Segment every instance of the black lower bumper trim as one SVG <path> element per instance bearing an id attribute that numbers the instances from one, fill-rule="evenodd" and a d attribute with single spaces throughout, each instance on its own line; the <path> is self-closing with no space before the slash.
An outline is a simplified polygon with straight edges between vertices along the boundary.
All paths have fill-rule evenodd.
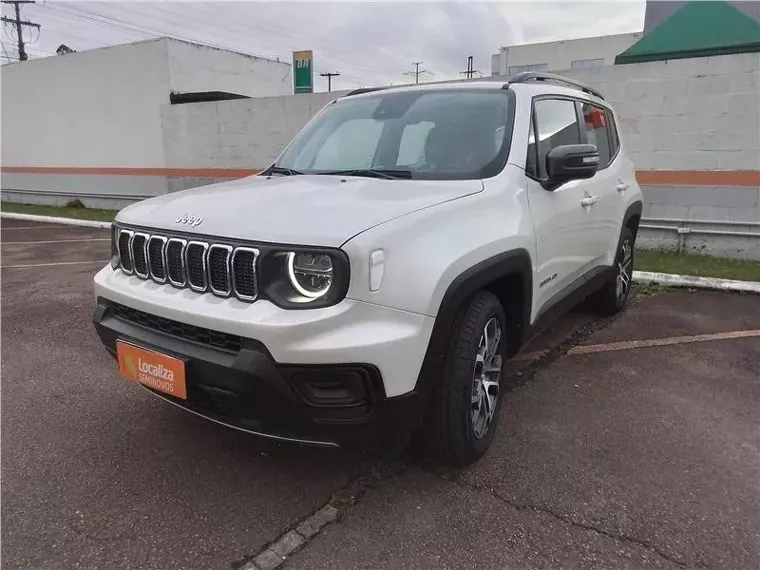
<path id="1" fill-rule="evenodd" d="M 176 400 L 146 386 L 141 386 L 145 389 L 161 399 L 175 405 L 200 417 L 230 428 L 266 438 L 308 445 L 330 447 L 339 447 L 339 443 L 331 442 L 310 440 L 267 433 L 245 428 L 238 425 L 226 422 L 223 418 L 217 419 L 211 415 L 198 412 L 187 406 L 177 404 Z"/>
<path id="2" fill-rule="evenodd" d="M 196 333 L 190 338 L 182 336 L 189 326 L 162 319 L 158 329 L 151 326 L 154 320 L 143 318 L 130 320 L 130 315 L 140 313 L 100 298 L 94 316 L 95 327 L 106 348 L 115 356 L 117 341 L 121 340 L 185 360 L 187 399 L 181 399 L 147 388 L 159 397 L 196 414 L 221 424 L 258 435 L 316 445 L 341 445 L 365 443 L 391 444 L 408 437 L 416 423 L 416 397 L 414 393 L 394 398 L 385 398 L 381 375 L 375 367 L 366 364 L 302 365 L 277 363 L 262 343 L 241 337 L 239 350 L 204 343 L 205 336 Z"/>

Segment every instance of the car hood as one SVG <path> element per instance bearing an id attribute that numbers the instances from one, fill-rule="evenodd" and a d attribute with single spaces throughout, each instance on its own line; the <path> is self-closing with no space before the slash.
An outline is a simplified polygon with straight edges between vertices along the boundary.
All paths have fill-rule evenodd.
<path id="1" fill-rule="evenodd" d="M 120 223 L 179 232 L 264 242 L 337 247 L 360 232 L 391 219 L 431 206 L 482 191 L 483 185 L 480 180 L 436 181 L 422 180 L 389 180 L 355 177 L 308 175 L 268 177 L 260 175 L 168 194 L 136 203 L 122 210 L 115 219 Z M 203 219 L 197 224 L 177 223 L 184 216 Z"/>

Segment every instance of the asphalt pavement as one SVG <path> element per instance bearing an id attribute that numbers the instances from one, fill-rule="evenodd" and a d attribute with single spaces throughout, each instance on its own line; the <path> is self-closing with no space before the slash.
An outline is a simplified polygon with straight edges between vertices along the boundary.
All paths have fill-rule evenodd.
<path id="1" fill-rule="evenodd" d="M 311 513 L 363 468 L 367 459 L 359 454 L 273 443 L 206 422 L 155 398 L 141 387 L 119 379 L 115 363 L 100 344 L 91 322 L 94 305 L 92 278 L 110 256 L 108 240 L 15 245 L 32 239 L 108 239 L 108 231 L 82 228 L 12 229 L 32 224 L 2 220 L 2 238 L 2 559 L 4 568 L 88 568 L 226 568 L 256 552 L 289 525 Z M 22 268 L 31 264 L 66 263 Z"/>
<path id="2" fill-rule="evenodd" d="M 759 568 L 760 551 L 760 336 L 695 342 L 685 336 L 760 330 L 760 297 L 684 291 L 637 297 L 631 307 L 616 319 L 600 320 L 579 309 L 532 343 L 523 359 L 510 364 L 515 386 L 507 395 L 493 448 L 478 464 L 461 471 L 427 465 L 412 452 L 382 476 L 361 484 L 383 461 L 356 451 L 320 449 L 271 442 L 218 426 L 161 402 L 140 387 L 118 378 L 114 361 L 103 349 L 90 322 L 93 308 L 92 277 L 109 257 L 108 231 L 2 220 L 2 396 L 2 562 L 13 569 L 126 568 L 250 568 L 255 555 L 326 503 L 336 504 L 341 516 L 286 560 L 281 567 L 306 569 L 413 568 Z M 676 345 L 619 349 L 617 341 L 681 338 Z"/>
<path id="3" fill-rule="evenodd" d="M 470 468 L 456 472 L 417 465 L 368 492 L 361 502 L 289 561 L 286 567 L 304 570 L 378 568 L 524 569 L 529 568 L 672 568 L 757 569 L 760 565 L 760 332 L 760 297 L 704 292 L 674 291 L 637 299 L 627 311 L 592 332 L 507 395 L 497 436 L 486 457 Z M 680 339 L 677 345 L 624 349 L 611 343 L 661 338 Z M 697 342 L 684 337 L 737 331 L 754 336 Z"/>

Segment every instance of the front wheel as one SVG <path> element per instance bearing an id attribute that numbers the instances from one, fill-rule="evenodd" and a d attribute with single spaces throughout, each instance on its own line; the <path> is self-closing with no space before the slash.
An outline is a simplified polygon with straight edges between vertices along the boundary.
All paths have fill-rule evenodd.
<path id="1" fill-rule="evenodd" d="M 608 316 L 616 314 L 626 305 L 631 291 L 634 261 L 634 236 L 629 228 L 623 227 L 621 234 L 618 249 L 614 263 L 614 278 L 607 283 L 595 293 L 592 299 L 594 308 L 598 313 Z"/>
<path id="2" fill-rule="evenodd" d="M 444 371 L 439 383 L 434 390 L 426 428 L 427 447 L 437 459 L 450 464 L 462 465 L 471 463 L 481 457 L 491 444 L 497 424 L 502 400 L 503 374 L 502 366 L 506 358 L 506 321 L 504 311 L 498 299 L 491 292 L 481 291 L 460 312 L 453 326 L 445 358 Z"/>

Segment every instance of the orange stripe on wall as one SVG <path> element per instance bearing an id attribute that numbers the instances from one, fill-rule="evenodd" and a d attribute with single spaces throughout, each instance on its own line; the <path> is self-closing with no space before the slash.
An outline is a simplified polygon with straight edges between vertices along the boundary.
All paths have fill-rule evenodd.
<path id="1" fill-rule="evenodd" d="M 11 173 L 101 175 L 136 176 L 194 177 L 201 178 L 239 178 L 259 173 L 262 169 L 234 169 L 212 168 L 199 169 L 185 168 L 119 168 L 97 167 L 37 167 L 3 166 L 0 171 Z M 754 187 L 760 186 L 760 170 L 712 171 L 638 170 L 636 174 L 637 181 L 643 185 L 666 186 L 709 186 Z"/>
<path id="2" fill-rule="evenodd" d="M 131 176 L 152 176 L 185 177 L 232 178 L 239 178 L 259 173 L 262 169 L 229 169 L 215 168 L 199 169 L 181 168 L 177 169 L 167 168 L 120 168 L 98 167 L 33 167 L 3 166 L 0 171 L 12 173 L 61 174 L 108 175 Z"/>
<path id="3" fill-rule="evenodd" d="M 680 186 L 743 186 L 753 187 L 760 186 L 760 171 L 751 170 L 729 171 L 695 171 L 642 170 L 636 172 L 636 179 L 641 185 Z"/>

